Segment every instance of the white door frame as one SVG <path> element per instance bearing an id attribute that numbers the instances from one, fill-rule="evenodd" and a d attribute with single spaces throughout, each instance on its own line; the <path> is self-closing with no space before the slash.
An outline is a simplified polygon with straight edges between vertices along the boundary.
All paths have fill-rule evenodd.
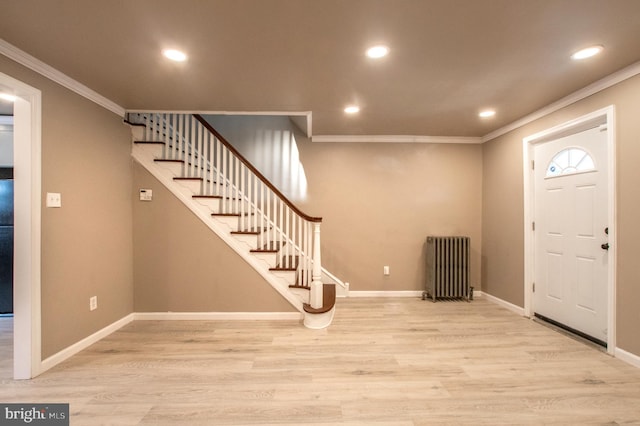
<path id="1" fill-rule="evenodd" d="M 41 373 L 41 143 L 41 91 L 36 89 L 0 72 L 0 89 L 11 92 L 17 96 L 14 106 L 14 135 L 13 139 L 14 155 L 14 321 L 13 341 L 14 345 L 14 379 L 30 379 Z"/>
<path id="2" fill-rule="evenodd" d="M 534 145 L 556 139 L 576 133 L 599 124 L 607 125 L 608 183 L 608 206 L 609 228 L 608 241 L 610 245 L 608 252 L 608 272 L 607 293 L 608 301 L 607 325 L 608 329 L 607 340 L 607 352 L 611 354 L 615 353 L 616 333 L 615 313 L 616 301 L 616 255 L 617 251 L 616 242 L 617 225 L 616 206 L 616 160 L 615 110 L 615 106 L 611 105 L 601 109 L 529 136 L 523 139 L 524 216 L 524 313 L 526 317 L 531 317 L 533 313 L 533 290 L 535 259 L 535 241 L 533 228 L 535 191 L 532 163 Z"/>

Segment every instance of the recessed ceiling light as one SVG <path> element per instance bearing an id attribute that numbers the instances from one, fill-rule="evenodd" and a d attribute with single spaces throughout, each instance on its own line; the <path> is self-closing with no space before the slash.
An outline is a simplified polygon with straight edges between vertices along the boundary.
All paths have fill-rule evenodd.
<path id="1" fill-rule="evenodd" d="M 357 106 L 354 105 L 350 106 L 349 106 L 344 109 L 344 112 L 348 114 L 354 114 L 359 112 L 360 110 L 361 109 Z"/>
<path id="2" fill-rule="evenodd" d="M 387 47 L 383 45 L 379 45 L 369 48 L 366 52 L 367 56 L 374 59 L 381 58 L 387 55 L 389 51 L 388 47 Z"/>
<path id="3" fill-rule="evenodd" d="M 478 115 L 482 118 L 489 118 L 495 116 L 496 112 L 495 110 L 483 110 L 485 111 L 481 111 Z"/>
<path id="4" fill-rule="evenodd" d="M 594 56 L 598 54 L 603 50 L 603 46 L 599 45 L 595 46 L 593 46 L 580 50 L 576 52 L 571 55 L 571 59 L 578 60 L 589 58 Z"/>
<path id="5" fill-rule="evenodd" d="M 2 99 L 11 102 L 15 102 L 16 98 L 16 96 L 10 94 L 4 93 L 0 93 L 0 99 Z"/>
<path id="6" fill-rule="evenodd" d="M 187 56 L 185 53 L 178 50 L 172 49 L 166 49 L 161 53 L 167 58 L 173 61 L 179 62 L 183 62 L 187 60 Z"/>

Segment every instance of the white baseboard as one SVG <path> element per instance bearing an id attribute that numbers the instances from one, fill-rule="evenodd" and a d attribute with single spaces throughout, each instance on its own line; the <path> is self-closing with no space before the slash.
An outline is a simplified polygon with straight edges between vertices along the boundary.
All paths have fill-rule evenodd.
<path id="1" fill-rule="evenodd" d="M 356 291 L 350 290 L 348 296 L 349 297 L 422 297 L 423 291 Z"/>
<path id="2" fill-rule="evenodd" d="M 39 374 L 49 369 L 62 362 L 112 333 L 116 331 L 134 320 L 134 314 L 130 314 L 87 337 L 47 358 L 41 362 Z"/>
<path id="3" fill-rule="evenodd" d="M 299 312 L 140 312 L 133 314 L 135 320 L 303 320 L 303 314 Z"/>
<path id="4" fill-rule="evenodd" d="M 507 309 L 521 316 L 525 316 L 524 308 L 518 306 L 504 300 L 491 295 L 483 291 L 480 296 L 489 301 Z M 474 296 L 480 292 L 474 291 Z"/>
<path id="5" fill-rule="evenodd" d="M 640 356 L 631 353 L 619 348 L 615 348 L 614 352 L 614 356 L 619 359 L 635 367 L 640 368 Z"/>
<path id="6" fill-rule="evenodd" d="M 422 297 L 424 291 L 355 291 L 351 290 L 346 297 L 408 297 L 406 298 L 415 297 Z M 483 292 L 481 291 L 474 290 L 473 295 L 478 298 L 483 296 Z"/>

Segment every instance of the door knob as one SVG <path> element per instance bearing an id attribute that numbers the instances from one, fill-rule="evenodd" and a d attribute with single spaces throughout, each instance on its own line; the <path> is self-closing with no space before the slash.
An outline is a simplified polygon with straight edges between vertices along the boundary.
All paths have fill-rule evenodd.
<path id="1" fill-rule="evenodd" d="M 601 245 L 601 248 L 604 250 L 609 250 L 609 243 L 605 243 Z"/>

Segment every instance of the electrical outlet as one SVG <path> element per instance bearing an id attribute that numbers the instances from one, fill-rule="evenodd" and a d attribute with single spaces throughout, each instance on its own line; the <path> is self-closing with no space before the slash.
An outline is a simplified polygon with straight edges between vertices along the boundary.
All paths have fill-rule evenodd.
<path id="1" fill-rule="evenodd" d="M 383 268 L 383 272 L 386 276 L 390 275 L 390 267 L 388 266 L 384 266 Z"/>
<path id="2" fill-rule="evenodd" d="M 90 298 L 89 305 L 91 311 L 96 310 L 97 308 L 97 296 L 94 296 Z"/>
<path id="3" fill-rule="evenodd" d="M 60 208 L 61 206 L 61 194 L 59 193 L 47 193 L 46 200 L 46 207 L 51 208 Z"/>

